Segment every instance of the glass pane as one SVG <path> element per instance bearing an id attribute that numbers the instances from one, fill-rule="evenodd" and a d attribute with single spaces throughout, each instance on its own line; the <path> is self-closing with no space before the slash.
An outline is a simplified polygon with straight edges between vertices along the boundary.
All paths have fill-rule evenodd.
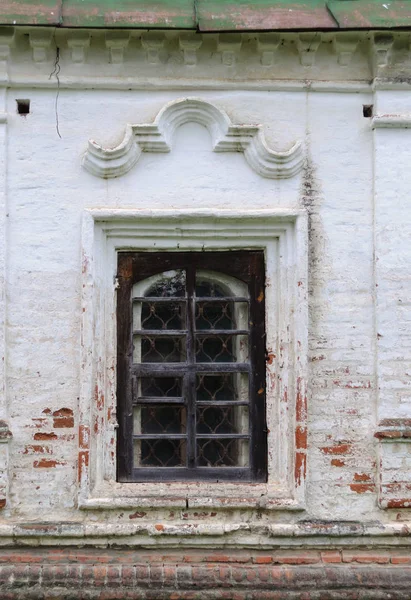
<path id="1" fill-rule="evenodd" d="M 229 439 L 198 439 L 197 444 L 197 459 L 199 467 L 249 467 L 249 444 L 248 440 Z"/>
<path id="2" fill-rule="evenodd" d="M 171 440 L 173 439 L 160 439 L 138 440 L 134 440 L 134 467 L 173 467 L 186 466 L 186 443 L 185 439 Z"/>
<path id="3" fill-rule="evenodd" d="M 249 415 L 247 406 L 216 406 L 211 405 L 207 406 L 201 406 L 197 408 L 197 434 L 248 434 L 249 430 Z"/>
<path id="4" fill-rule="evenodd" d="M 199 301 L 196 303 L 195 326 L 197 330 L 224 329 L 248 329 L 248 304 L 244 302 L 233 302 L 223 301 L 203 302 Z"/>
<path id="5" fill-rule="evenodd" d="M 186 429 L 186 410 L 184 406 L 179 406 L 172 403 L 167 405 L 143 405 L 134 407 L 134 434 L 162 434 L 169 433 L 176 434 L 185 433 Z"/>
<path id="6" fill-rule="evenodd" d="M 185 329 L 186 325 L 185 308 L 185 304 L 181 303 L 167 302 L 139 302 L 135 304 L 134 312 L 135 316 L 134 321 L 134 329 L 159 330 L 178 330 Z"/>
<path id="7" fill-rule="evenodd" d="M 195 295 L 199 298 L 203 297 L 208 298 L 235 297 L 235 296 L 247 298 L 249 297 L 248 287 L 246 283 L 238 279 L 217 271 L 199 270 L 196 273 L 196 278 Z"/>
<path id="8" fill-rule="evenodd" d="M 186 352 L 185 351 L 185 337 L 179 336 L 140 336 L 138 335 L 134 337 L 134 349 L 133 360 L 137 363 L 172 363 L 185 361 Z"/>
<path id="9" fill-rule="evenodd" d="M 196 362 L 208 363 L 211 362 L 219 363 L 226 362 L 247 362 L 248 358 L 248 335 L 213 335 L 208 335 L 196 336 Z"/>
<path id="10" fill-rule="evenodd" d="M 148 288 L 144 294 L 147 297 L 180 297 L 185 296 L 185 292 L 186 280 L 185 271 L 181 270 L 174 270 L 165 272 L 158 276 L 155 276 L 156 281 Z"/>
<path id="11" fill-rule="evenodd" d="M 249 388 L 248 383 L 248 375 L 237 373 L 220 373 L 218 374 L 197 374 L 196 389 L 196 397 L 197 401 L 203 401 L 207 402 L 218 401 L 248 401 Z"/>
<path id="12" fill-rule="evenodd" d="M 166 398 L 175 397 L 181 397 L 182 391 L 182 381 L 180 377 L 143 377 L 139 379 L 139 384 L 138 397 L 157 398 L 168 397 Z"/>
<path id="13" fill-rule="evenodd" d="M 224 289 L 219 285 L 216 282 L 203 280 L 201 277 L 197 276 L 195 291 L 196 297 L 223 297 L 230 294 L 225 294 Z"/>

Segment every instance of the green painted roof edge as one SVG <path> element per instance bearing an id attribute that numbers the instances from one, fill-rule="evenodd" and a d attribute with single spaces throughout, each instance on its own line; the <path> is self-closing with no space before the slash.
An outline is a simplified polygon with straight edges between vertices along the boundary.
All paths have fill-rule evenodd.
<path id="1" fill-rule="evenodd" d="M 34 25 L 66 27 L 161 29 L 191 29 L 205 32 L 218 31 L 299 30 L 322 30 L 411 28 L 411 0 L 188 0 L 0 0 L 0 25 Z"/>

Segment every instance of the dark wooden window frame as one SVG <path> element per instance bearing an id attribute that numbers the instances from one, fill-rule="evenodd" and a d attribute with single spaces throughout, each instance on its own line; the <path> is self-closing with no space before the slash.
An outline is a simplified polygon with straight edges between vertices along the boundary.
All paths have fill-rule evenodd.
<path id="1" fill-rule="evenodd" d="M 117 411 L 119 424 L 117 442 L 117 478 L 119 482 L 168 481 L 220 481 L 267 482 L 267 440 L 265 394 L 265 289 L 264 251 L 244 250 L 208 252 L 118 252 L 117 329 Z M 247 372 L 249 376 L 250 462 L 248 467 L 198 467 L 193 462 L 194 451 L 189 452 L 188 467 L 145 467 L 133 468 L 133 396 L 132 385 L 133 375 L 157 373 L 180 375 L 189 379 L 188 390 L 193 390 L 196 372 L 226 372 L 231 369 L 235 372 Z M 192 347 L 193 334 L 195 272 L 199 269 L 210 270 L 234 277 L 245 283 L 249 290 L 249 349 L 250 361 L 246 363 L 194 363 Z M 188 329 L 192 334 L 187 336 L 187 361 L 183 363 L 149 363 L 133 364 L 132 286 L 156 274 L 177 269 L 186 269 Z M 192 447 L 195 436 L 195 403 L 194 392 L 188 391 L 186 400 L 187 412 L 187 444 Z"/>

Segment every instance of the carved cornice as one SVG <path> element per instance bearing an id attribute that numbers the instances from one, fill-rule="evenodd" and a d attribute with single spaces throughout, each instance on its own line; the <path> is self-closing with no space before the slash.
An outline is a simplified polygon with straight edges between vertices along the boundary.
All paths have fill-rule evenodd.
<path id="1" fill-rule="evenodd" d="M 118 177 L 129 171 L 137 162 L 142 152 L 167 153 L 171 151 L 174 135 L 177 128 L 188 122 L 198 123 L 206 127 L 211 134 L 213 152 L 243 152 L 246 160 L 253 170 L 265 178 L 278 179 L 291 177 L 301 170 L 303 162 L 302 146 L 298 141 L 286 152 L 275 151 L 269 148 L 260 125 L 234 125 L 225 112 L 210 103 L 198 98 L 185 98 L 168 103 L 163 107 L 152 124 L 127 125 L 123 141 L 113 149 L 104 148 L 92 140 L 89 141 L 88 149 L 83 159 L 83 167 L 92 174 L 106 179 Z"/>
<path id="2" fill-rule="evenodd" d="M 256 89 L 273 89 L 280 86 L 296 89 L 328 89 L 333 92 L 336 85 L 341 90 L 369 86 L 372 79 L 378 79 L 378 85 L 411 87 L 411 37 L 409 31 L 387 32 L 329 32 L 219 33 L 203 35 L 192 31 L 165 31 L 61 29 L 52 30 L 44 27 L 2 27 L 0 31 L 0 60 L 7 61 L 9 69 L 9 85 L 22 87 L 53 87 L 56 83 L 50 77 L 57 55 L 61 69 L 59 76 L 61 88 L 145 89 L 160 86 L 173 88 L 240 87 L 256 85 Z M 31 62 L 34 69 L 27 68 Z"/>

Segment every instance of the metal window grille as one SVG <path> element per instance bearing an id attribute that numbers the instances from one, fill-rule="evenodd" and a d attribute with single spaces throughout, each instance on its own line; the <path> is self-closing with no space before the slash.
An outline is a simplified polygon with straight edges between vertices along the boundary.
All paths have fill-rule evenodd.
<path id="1" fill-rule="evenodd" d="M 118 433 L 118 480 L 123 482 L 168 480 L 249 481 L 265 481 L 267 472 L 265 401 L 265 346 L 264 257 L 261 251 L 229 251 L 225 252 L 180 252 L 176 253 L 120 252 L 118 260 L 118 275 L 119 285 L 117 301 L 118 356 L 117 391 L 119 428 Z"/>

